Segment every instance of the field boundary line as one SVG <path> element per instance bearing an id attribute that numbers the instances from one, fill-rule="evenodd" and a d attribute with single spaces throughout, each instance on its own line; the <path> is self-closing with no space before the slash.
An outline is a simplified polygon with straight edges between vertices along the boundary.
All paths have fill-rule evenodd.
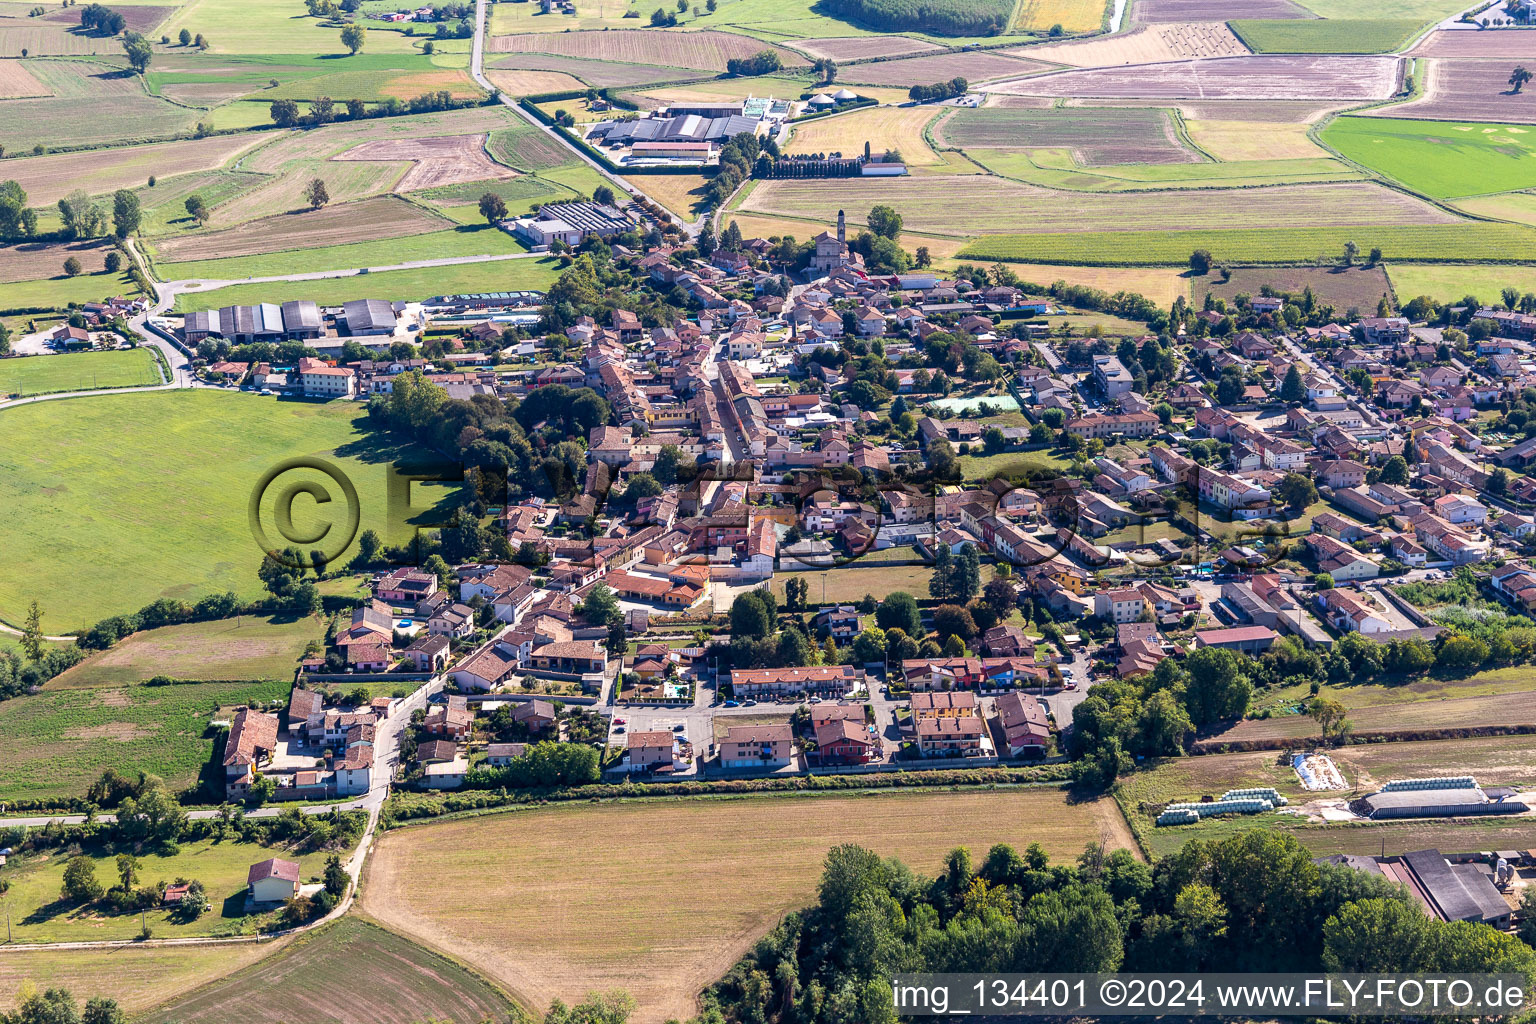
<path id="1" fill-rule="evenodd" d="M 1188 132 L 1187 126 L 1181 109 L 1176 105 L 1166 109 L 1175 137 L 1183 144 L 1194 152 L 1203 156 L 1209 161 L 1217 164 L 1233 162 L 1221 160 L 1199 145 Z"/>

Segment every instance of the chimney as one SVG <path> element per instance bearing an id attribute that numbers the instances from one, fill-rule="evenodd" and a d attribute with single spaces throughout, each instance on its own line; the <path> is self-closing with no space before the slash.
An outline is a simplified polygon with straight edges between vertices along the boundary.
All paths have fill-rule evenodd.
<path id="1" fill-rule="evenodd" d="M 846 244 L 846 231 L 844 211 L 839 209 L 837 221 L 837 236 L 840 243 Z"/>

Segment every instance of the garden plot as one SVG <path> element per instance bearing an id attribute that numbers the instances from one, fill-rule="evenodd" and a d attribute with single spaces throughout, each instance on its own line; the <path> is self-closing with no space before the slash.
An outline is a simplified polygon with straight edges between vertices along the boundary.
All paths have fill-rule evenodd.
<path id="1" fill-rule="evenodd" d="M 791 44 L 797 48 L 816 57 L 824 57 L 839 61 L 844 61 L 896 56 L 937 51 L 941 49 L 937 44 L 901 36 L 872 35 L 861 37 L 840 37 L 797 40 Z"/>
<path id="2" fill-rule="evenodd" d="M 330 246 L 415 235 L 451 227 L 450 221 L 395 196 L 381 196 L 361 201 L 260 219 L 223 231 L 187 233 L 161 242 L 155 247 L 158 260 L 165 263 L 219 259 L 301 249 L 317 245 Z"/>
<path id="3" fill-rule="evenodd" d="M 0 62 L 0 99 L 33 98 L 53 95 L 52 90 L 40 82 L 29 70 L 25 63 L 19 60 L 9 61 Z"/>
<path id="4" fill-rule="evenodd" d="M 1482 58 L 1531 59 L 1535 46 L 1530 31 L 1480 31 L 1438 30 L 1428 34 L 1409 52 L 1409 56 L 1439 58 Z"/>
<path id="5" fill-rule="evenodd" d="M 1167 23 L 1138 27 L 1126 33 L 1048 45 L 1023 47 L 1002 52 L 1074 67 L 1101 67 L 1244 55 L 1249 51 L 1223 23 L 1180 24 Z"/>
<path id="6" fill-rule="evenodd" d="M 1005 108 L 959 109 L 933 129 L 939 145 L 968 149 L 1016 149 L 1069 148 L 1077 164 L 1086 166 L 1134 163 L 1193 163 L 1201 159 L 1179 141 L 1167 112 L 1159 109 L 1054 109 L 1037 111 Z"/>
<path id="7" fill-rule="evenodd" d="M 687 32 L 658 32 L 638 30 L 615 30 L 596 32 L 545 33 L 490 37 L 489 52 L 532 52 L 642 64 L 668 65 L 704 70 L 725 71 L 728 59 L 751 56 L 765 49 L 774 50 L 785 65 L 802 65 L 807 62 L 799 54 L 743 36 L 713 31 Z"/>
<path id="8" fill-rule="evenodd" d="M 1526 89 L 1516 94 L 1508 83 L 1512 68 L 1512 60 L 1439 59 L 1420 62 L 1427 66 L 1424 96 L 1406 103 L 1364 112 L 1371 116 L 1405 117 L 1444 120 L 1473 120 L 1536 124 L 1536 89 Z M 1536 31 L 1526 36 L 1530 46 L 1526 56 L 1536 55 Z"/>
<path id="9" fill-rule="evenodd" d="M 1401 61 L 1394 57 L 1360 56 L 1256 56 L 1249 56 L 1121 68 L 1084 69 L 1041 75 L 982 87 L 984 91 L 1021 95 L 1104 98 L 1294 100 L 1305 99 L 1379 100 L 1391 97 L 1398 89 Z"/>
<path id="10" fill-rule="evenodd" d="M 491 160 L 485 150 L 487 134 L 366 142 L 332 158 L 334 160 L 384 162 L 409 161 L 412 168 L 396 183 L 395 191 L 404 192 L 480 180 L 514 176 L 513 170 Z"/>
<path id="11" fill-rule="evenodd" d="M 858 65 L 840 69 L 839 80 L 851 83 L 902 87 L 939 82 L 961 77 L 973 82 L 1031 74 L 1048 69 L 1049 64 L 989 51 L 974 51 L 962 53 L 946 53 Z"/>
<path id="12" fill-rule="evenodd" d="M 1139 23 L 1178 22 L 1223 22 L 1235 18 L 1270 19 L 1316 17 L 1311 12 L 1289 0 L 1134 0 L 1131 10 L 1131 21 Z"/>

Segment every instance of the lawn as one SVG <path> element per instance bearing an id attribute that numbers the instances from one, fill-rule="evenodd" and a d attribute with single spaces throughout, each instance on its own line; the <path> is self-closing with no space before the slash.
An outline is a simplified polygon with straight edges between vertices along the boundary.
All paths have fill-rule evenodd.
<path id="1" fill-rule="evenodd" d="M 1396 294 L 1404 301 L 1420 295 L 1427 295 L 1445 302 L 1457 302 L 1469 293 L 1487 302 L 1499 301 L 1503 287 L 1515 287 L 1522 293 L 1536 291 L 1536 267 L 1525 265 L 1505 266 L 1397 263 L 1387 267 Z"/>
<path id="2" fill-rule="evenodd" d="M 921 563 L 906 565 L 862 565 L 863 561 L 882 561 L 894 556 L 885 551 L 871 551 L 848 564 L 821 571 L 814 570 L 796 573 L 809 584 L 808 601 L 820 603 L 840 603 L 855 602 L 869 594 L 883 596 L 895 591 L 903 591 L 925 599 L 933 572 L 928 565 Z M 773 592 L 782 602 L 785 598 L 784 585 L 790 574 L 780 573 L 773 580 Z M 983 583 L 990 581 L 995 570 L 990 562 L 982 565 Z"/>
<path id="3" fill-rule="evenodd" d="M 11 886 L 6 898 L 15 940 L 21 943 L 132 939 L 140 934 L 141 920 L 147 921 L 156 938 L 249 934 L 275 919 L 276 914 L 247 915 L 244 908 L 249 866 L 272 857 L 299 861 L 301 881 L 308 882 L 322 873 L 327 852 L 300 854 L 288 847 L 229 841 L 201 840 L 181 843 L 173 857 L 146 850 L 139 852 L 139 886 L 172 881 L 179 877 L 202 881 L 213 909 L 192 922 L 183 922 L 158 909 L 142 917 L 138 913 L 116 914 L 92 905 L 80 906 L 60 900 L 60 888 L 68 856 L 56 850 L 12 857 L 5 870 Z M 97 878 L 104 887 L 117 883 L 116 849 L 106 853 L 96 847 L 89 854 L 95 863 Z"/>
<path id="4" fill-rule="evenodd" d="M 508 233 L 487 225 L 483 221 L 477 225 L 468 225 L 404 237 L 234 257 L 176 263 L 156 263 L 156 273 L 162 280 L 236 280 L 249 277 L 266 277 L 319 271 L 395 265 L 413 261 L 466 256 L 522 253 L 528 250 Z"/>
<path id="5" fill-rule="evenodd" d="M 960 457 L 963 478 L 970 481 L 986 481 L 1001 475 L 1012 476 L 1018 474 L 1046 472 L 1054 473 L 1062 471 L 1069 467 L 1070 461 L 1047 451 L 1031 451 L 1027 452 L 1006 452 L 995 455 L 968 455 Z"/>
<path id="6" fill-rule="evenodd" d="M 1377 225 L 1342 227 L 1283 227 L 1262 229 L 1135 231 L 996 235 L 974 240 L 958 252 L 957 259 L 1093 265 L 1185 265 L 1194 249 L 1207 248 L 1218 261 L 1237 263 L 1288 263 L 1337 258 L 1347 241 L 1355 241 L 1362 251 L 1379 246 L 1388 260 L 1423 262 L 1463 262 L 1483 260 L 1502 263 L 1521 263 L 1536 244 L 1536 230 L 1524 225 L 1482 223 L 1413 226 Z"/>
<path id="7" fill-rule="evenodd" d="M 317 615 L 300 618 L 247 615 L 234 619 L 172 625 L 133 634 L 106 651 L 96 654 L 45 684 L 51 690 L 125 685 L 159 676 L 201 680 L 290 680 L 308 642 L 322 640 L 326 623 Z"/>
<path id="8" fill-rule="evenodd" d="M 189 1024 L 223 1024 L 234 1014 L 251 1024 L 276 1024 L 297 1019 L 322 1019 L 335 1024 L 410 1024 L 425 1020 L 469 1024 L 510 1018 L 512 1004 L 497 987 L 450 958 L 364 920 L 354 913 L 319 931 L 300 937 L 256 971 L 235 973 L 157 1007 L 154 1018 Z"/>
<path id="9" fill-rule="evenodd" d="M 124 1011 L 132 1016 L 219 977 L 250 967 L 282 948 L 286 939 L 269 944 L 244 943 L 209 945 L 157 946 L 123 945 L 101 949 L 12 950 L 0 956 L 0 1012 L 13 1010 L 24 983 L 41 990 L 60 986 L 70 991 L 81 1004 L 98 995 L 115 999 Z"/>
<path id="10" fill-rule="evenodd" d="M 289 687 L 287 682 L 215 683 L 113 689 L 47 691 L 0 702 L 0 734 L 6 737 L 6 757 L 0 763 L 0 800 L 20 799 L 43 800 L 81 796 L 107 766 L 127 774 L 142 770 L 161 776 L 176 791 L 194 785 L 210 760 L 215 741 L 209 722 L 216 709 L 255 701 L 285 700 Z"/>
<path id="11" fill-rule="evenodd" d="M 1511 191 L 1536 186 L 1536 129 L 1511 125 L 1470 122 L 1436 122 L 1382 118 L 1340 117 L 1323 129 L 1320 138 L 1348 158 L 1388 176 L 1429 197 L 1445 198 Z"/>
<path id="12" fill-rule="evenodd" d="M 558 997 L 573 1003 L 590 989 L 625 988 L 637 996 L 641 1021 L 692 1015 L 694 993 L 711 983 L 786 912 L 813 902 L 824 854 L 833 845 L 854 842 L 905 860 L 917 873 L 934 874 L 947 851 L 964 844 L 979 862 L 993 843 L 1041 843 L 1054 858 L 1069 859 L 1103 836 L 1113 845 L 1126 845 L 1124 824 L 1111 801 L 1071 804 L 1057 789 L 1007 789 L 988 792 L 769 797 L 560 806 L 393 830 L 378 839 L 361 897 L 363 910 L 402 932 L 456 953 L 536 1007 Z"/>
<path id="13" fill-rule="evenodd" d="M 1422 19 L 1376 19 L 1349 18 L 1322 20 L 1296 19 L 1254 20 L 1235 20 L 1228 23 L 1232 31 L 1252 50 L 1259 53 L 1368 54 L 1393 52 L 1406 45 L 1424 24 Z"/>
<path id="14" fill-rule="evenodd" d="M 263 593 L 256 571 L 263 553 L 249 526 L 247 503 L 260 477 L 281 460 L 314 454 L 331 461 L 355 483 L 361 508 L 359 529 L 377 528 L 400 542 L 410 537 L 413 527 L 393 520 L 385 506 L 387 464 L 418 453 L 365 432 L 363 407 L 352 403 L 284 401 L 254 395 L 203 390 L 102 396 L 89 401 L 44 402 L 1 411 L 7 443 L 0 451 L 0 546 L 0 618 L 19 621 L 33 597 L 42 602 L 46 633 L 82 628 L 108 615 L 131 612 L 162 596 L 192 601 L 208 593 L 232 591 L 251 599 Z M 322 524 L 315 507 L 305 499 L 294 504 L 296 528 L 304 532 Z M 317 475 L 294 470 L 280 478 L 284 485 L 304 475 L 336 495 L 336 485 Z M 414 498 L 419 512 L 439 491 L 417 487 Z M 68 521 L 68 530 L 48 526 Z"/>
<path id="15" fill-rule="evenodd" d="M 175 312 L 187 312 L 233 304 L 309 299 L 324 305 L 336 305 L 353 299 L 385 296 L 399 300 L 423 299 L 440 294 L 509 290 L 546 290 L 558 275 L 558 264 L 552 257 L 470 263 L 302 281 L 231 285 L 217 290 L 184 292 L 178 295 Z"/>
<path id="16" fill-rule="evenodd" d="M 159 384 L 163 381 L 154 350 L 147 348 L 128 349 L 0 359 L 0 396 L 20 396 L 105 388 L 129 387 Z"/>

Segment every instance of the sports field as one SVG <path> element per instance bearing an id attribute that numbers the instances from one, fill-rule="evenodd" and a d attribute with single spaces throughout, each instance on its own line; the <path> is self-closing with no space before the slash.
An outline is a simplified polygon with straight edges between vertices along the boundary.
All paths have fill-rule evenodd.
<path id="1" fill-rule="evenodd" d="M 500 989 L 453 960 L 351 914 L 319 931 L 299 937 L 255 971 L 233 974 L 159 1006 L 153 1019 L 175 1020 L 181 1024 L 224 1024 L 232 1012 L 255 1024 L 281 1024 L 286 1021 L 323 1019 L 334 1024 L 414 1024 L 423 1020 L 469 1024 L 508 1019 L 513 1006 Z"/>
<path id="2" fill-rule="evenodd" d="M 0 359 L 0 398 L 104 388 L 129 387 L 160 384 L 163 380 L 154 351 L 148 348 L 113 350 Z"/>
<path id="3" fill-rule="evenodd" d="M 0 411 L 7 442 L 0 451 L 0 546 L 9 555 L 0 566 L 0 617 L 17 622 L 31 599 L 41 600 L 51 633 L 86 626 L 108 615 L 133 611 L 162 596 L 191 601 L 210 593 L 232 591 L 250 599 L 263 592 L 255 571 L 263 554 L 249 527 L 246 503 L 263 474 L 282 460 L 307 454 L 325 457 L 352 479 L 361 500 L 360 528 L 384 529 L 398 540 L 410 535 L 407 523 L 390 523 L 384 500 L 387 464 L 410 453 L 361 430 L 362 407 L 354 404 L 281 401 L 249 394 L 197 390 L 104 396 L 88 401 L 45 402 Z M 294 509 L 302 530 L 320 526 L 312 507 L 300 501 Z M 51 529 L 47 523 L 70 522 L 71 529 Z"/>
<path id="4" fill-rule="evenodd" d="M 1536 128 L 1475 122 L 1435 122 L 1380 118 L 1340 117 L 1322 129 L 1321 139 L 1351 160 L 1375 170 L 1429 197 L 1445 198 L 1511 191 L 1536 186 Z"/>
<path id="5" fill-rule="evenodd" d="M 283 947 L 287 939 L 268 944 L 246 943 L 209 945 L 146 946 L 130 943 L 99 949 L 12 950 L 0 956 L 0 1012 L 13 1010 L 24 985 L 29 983 L 40 991 L 57 986 L 69 990 L 81 1004 L 96 996 L 112 997 L 127 1014 L 134 1015 L 225 975 L 250 967 Z"/>
<path id="6" fill-rule="evenodd" d="M 284 700 L 290 688 L 287 682 L 262 683 L 219 683 L 48 691 L 0 702 L 0 735 L 6 736 L 6 758 L 0 762 L 0 801 L 19 799 L 45 800 L 81 796 L 107 766 L 127 774 L 143 770 L 160 776 L 175 791 L 197 784 L 201 772 L 208 767 L 215 740 L 209 723 L 215 711 L 254 701 Z M 45 617 L 45 629 L 54 627 Z"/>
<path id="7" fill-rule="evenodd" d="M 575 1002 L 589 989 L 628 988 L 640 1001 L 639 1020 L 690 1017 L 695 993 L 716 978 L 786 911 L 812 903 L 824 853 L 835 844 L 853 842 L 902 859 L 919 873 L 934 873 L 950 848 L 966 844 L 979 859 L 994 842 L 1041 843 L 1053 857 L 1070 858 L 1103 836 L 1114 846 L 1128 844 L 1123 822 L 1111 801 L 1069 804 L 1059 789 L 1010 789 L 997 791 L 628 802 L 601 806 L 563 806 L 392 830 L 378 839 L 360 898 L 364 911 L 404 933 L 455 952 L 535 1006 L 556 997 Z"/>
<path id="8" fill-rule="evenodd" d="M 1512 287 L 1523 293 L 1536 291 L 1536 267 L 1525 265 L 1493 266 L 1481 265 L 1429 264 L 1395 263 L 1387 269 L 1394 288 L 1401 301 L 1426 294 L 1445 302 L 1456 301 L 1469 294 L 1488 302 L 1498 301 L 1503 288 Z"/>
<path id="9" fill-rule="evenodd" d="M 72 689 L 131 684 L 158 676 L 202 680 L 290 680 L 308 642 L 322 640 L 326 625 L 318 615 L 299 618 L 247 615 L 232 619 L 173 625 L 133 634 L 107 650 L 96 654 L 46 683 L 47 690 Z"/>

